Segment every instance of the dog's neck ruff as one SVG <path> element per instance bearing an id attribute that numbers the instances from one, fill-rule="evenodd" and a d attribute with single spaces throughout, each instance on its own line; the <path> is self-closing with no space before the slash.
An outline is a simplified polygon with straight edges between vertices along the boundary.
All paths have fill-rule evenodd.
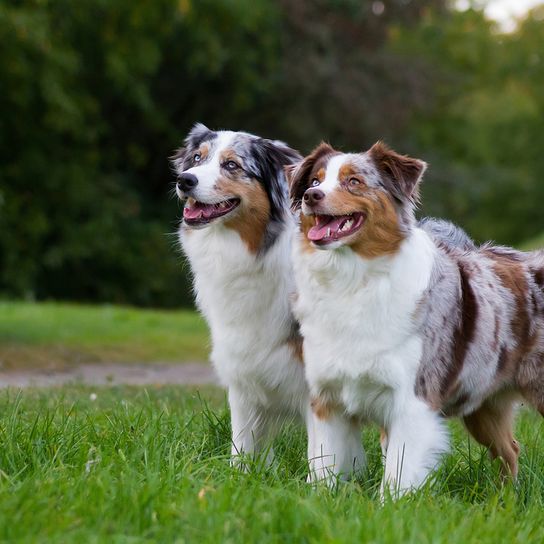
<path id="1" fill-rule="evenodd" d="M 212 359 L 220 375 L 227 384 L 237 380 L 245 380 L 249 374 L 267 374 L 267 364 L 279 365 L 269 353 L 288 343 L 294 324 L 288 296 L 294 291 L 293 277 L 290 255 L 291 242 L 295 227 L 292 222 L 282 230 L 273 246 L 265 254 L 257 255 L 251 253 L 235 231 L 213 226 L 205 229 L 192 231 L 180 230 L 180 238 L 184 251 L 189 259 L 193 273 L 197 304 L 209 323 L 213 341 Z M 292 364 L 286 351 L 282 365 Z M 271 375 L 278 374 L 278 367 Z"/>

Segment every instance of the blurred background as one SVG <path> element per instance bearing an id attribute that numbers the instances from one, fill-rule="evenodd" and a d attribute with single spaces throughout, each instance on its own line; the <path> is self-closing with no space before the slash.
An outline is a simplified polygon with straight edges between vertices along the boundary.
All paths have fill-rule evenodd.
<path id="1" fill-rule="evenodd" d="M 264 136 L 283 139 L 305 154 L 323 139 L 346 150 L 363 150 L 381 138 L 399 151 L 429 161 L 420 214 L 450 218 L 465 227 L 474 238 L 525 247 L 544 246 L 544 182 L 544 6 L 534 1 L 508 0 L 485 2 L 424 0 L 3 0 L 0 6 L 0 295 L 6 301 L 70 301 L 164 308 L 192 307 L 187 270 L 173 236 L 182 210 L 171 194 L 173 179 L 167 160 L 196 120 L 211 127 L 250 131 Z M 16 342 L 28 320 L 15 331 L 16 315 L 6 313 L 11 306 L 5 303 L 0 340 Z"/>

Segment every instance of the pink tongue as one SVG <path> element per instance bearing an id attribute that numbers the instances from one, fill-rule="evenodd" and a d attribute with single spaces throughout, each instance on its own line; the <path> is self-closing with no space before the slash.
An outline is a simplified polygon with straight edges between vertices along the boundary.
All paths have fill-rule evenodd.
<path id="1" fill-rule="evenodd" d="M 335 217 L 321 216 L 317 216 L 317 224 L 309 230 L 308 235 L 309 240 L 314 241 L 318 241 L 322 240 L 327 237 L 327 233 L 330 228 L 330 237 L 339 230 L 342 223 L 347 219 L 345 216 Z"/>
<path id="2" fill-rule="evenodd" d="M 192 206 L 185 206 L 183 213 L 185 218 L 192 219 L 198 219 L 202 217 L 209 218 L 212 214 L 214 210 L 214 205 L 210 205 L 197 202 Z"/>

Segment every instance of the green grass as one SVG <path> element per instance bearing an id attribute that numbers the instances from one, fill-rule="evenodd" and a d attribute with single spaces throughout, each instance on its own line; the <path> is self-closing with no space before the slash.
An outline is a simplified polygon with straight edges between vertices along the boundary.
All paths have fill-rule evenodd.
<path id="1" fill-rule="evenodd" d="M 208 335 L 205 323 L 194 311 L 160 311 L 111 306 L 91 306 L 70 304 L 48 303 L 0 302 L 0 357 L 3 367 L 32 367 L 55 366 L 85 362 L 205 361 L 208 355 Z"/>
<path id="2" fill-rule="evenodd" d="M 499 486 L 498 465 L 489 463 L 485 451 L 469 442 L 458 426 L 454 425 L 454 448 L 431 486 L 407 498 L 381 506 L 376 494 L 381 474 L 378 438 L 374 430 L 365 431 L 370 471 L 364 480 L 343 485 L 335 492 L 305 485 L 304 439 L 301 430 L 287 428 L 276 443 L 277 462 L 268 472 L 255 467 L 250 473 L 241 473 L 228 467 L 229 421 L 223 393 L 209 388 L 201 393 L 208 406 L 195 391 L 173 388 L 142 390 L 127 388 L 94 389 L 71 387 L 55 390 L 0 393 L 0 540 L 6 542 L 60 542 L 65 543 L 216 542 L 300 542 L 451 543 L 544 542 L 544 424 L 534 414 L 522 413 L 517 432 L 523 446 L 518 486 Z"/>

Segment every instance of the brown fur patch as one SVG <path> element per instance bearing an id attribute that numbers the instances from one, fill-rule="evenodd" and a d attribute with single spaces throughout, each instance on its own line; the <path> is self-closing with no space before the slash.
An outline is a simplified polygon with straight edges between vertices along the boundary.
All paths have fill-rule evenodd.
<path id="1" fill-rule="evenodd" d="M 262 246 L 270 214 L 270 205 L 267 194 L 259 182 L 244 182 L 233 179 L 221 177 L 216 184 L 216 190 L 227 198 L 238 197 L 241 201 L 237 210 L 233 212 L 233 216 L 226 219 L 225 226 L 238 232 L 241 238 L 251 253 L 257 254 Z"/>
<path id="2" fill-rule="evenodd" d="M 461 303 L 459 319 L 459 323 L 454 332 L 453 355 L 450 367 L 440 387 L 441 397 L 445 401 L 453 395 L 457 389 L 457 379 L 462 370 L 469 347 L 474 338 L 478 313 L 478 305 L 470 280 L 470 273 L 463 263 L 459 262 L 460 283 L 461 293 Z"/>
<path id="3" fill-rule="evenodd" d="M 531 352 L 536 341 L 536 335 L 532 335 L 530 324 L 531 320 L 527 295 L 529 287 L 523 266 L 519 261 L 491 253 L 489 255 L 494 261 L 493 269 L 502 285 L 513 294 L 515 301 L 515 306 L 512 319 L 510 324 L 512 333 L 516 340 L 516 347 L 512 352 L 502 353 L 496 372 L 503 374 L 510 374 L 514 372 L 522 359 Z"/>
<path id="4" fill-rule="evenodd" d="M 290 337 L 287 342 L 295 357 L 301 364 L 304 364 L 303 342 L 303 338 L 300 333 L 300 329 L 297 323 L 295 327 L 294 327 Z"/>
<path id="5" fill-rule="evenodd" d="M 467 429 L 478 442 L 488 448 L 492 458 L 501 458 L 503 462 L 503 474 L 515 478 L 517 475 L 518 467 L 517 462 L 520 450 L 519 445 L 513 436 L 513 411 L 512 402 L 506 401 L 500 404 L 495 404 L 488 401 L 477 410 L 471 414 L 463 418 Z"/>
<path id="6" fill-rule="evenodd" d="M 198 151 L 200 152 L 201 156 L 201 160 L 204 160 L 208 157 L 210 149 L 210 144 L 206 142 L 205 142 L 201 144 Z"/>
<path id="7" fill-rule="evenodd" d="M 316 397 L 311 400 L 311 407 L 313 412 L 317 417 L 318 419 L 325 420 L 329 419 L 334 412 L 338 409 L 338 404 L 336 403 L 321 397 Z"/>
<path id="8" fill-rule="evenodd" d="M 299 338 L 290 339 L 288 343 L 296 359 L 302 364 L 304 364 L 304 360 L 303 341 L 302 337 L 297 337 Z"/>
<path id="9" fill-rule="evenodd" d="M 220 159 L 220 164 L 224 164 L 223 163 L 231 160 L 239 164 L 241 164 L 241 160 L 240 158 L 233 149 L 229 149 L 227 148 L 221 152 Z"/>
<path id="10" fill-rule="evenodd" d="M 304 215 L 301 211 L 300 213 L 300 228 L 303 235 L 301 248 L 303 252 L 310 253 L 318 251 L 312 244 L 307 236 L 308 232 L 315 223 L 314 217 Z"/>
<path id="11" fill-rule="evenodd" d="M 322 167 L 316 172 L 315 177 L 321 182 L 323 182 L 324 179 L 326 174 L 326 169 L 323 167 Z M 310 178 L 313 179 L 313 178 L 314 177 Z"/>
<path id="12" fill-rule="evenodd" d="M 361 230 L 357 235 L 357 241 L 352 246 L 353 250 L 364 258 L 372 258 L 384 255 L 392 254 L 398 251 L 402 242 L 405 237 L 400 228 L 397 213 L 390 199 L 380 191 L 376 191 L 377 202 L 372 199 L 368 201 L 368 214 Z"/>
<path id="13" fill-rule="evenodd" d="M 363 181 L 360 175 L 356 166 L 348 162 L 342 165 L 339 170 L 338 174 L 338 178 L 341 182 L 345 183 L 349 181 L 349 179 L 354 177 L 360 181 Z"/>
<path id="14" fill-rule="evenodd" d="M 387 431 L 382 427 L 380 427 L 380 443 L 382 454 L 385 457 L 387 454 L 389 439 Z"/>

